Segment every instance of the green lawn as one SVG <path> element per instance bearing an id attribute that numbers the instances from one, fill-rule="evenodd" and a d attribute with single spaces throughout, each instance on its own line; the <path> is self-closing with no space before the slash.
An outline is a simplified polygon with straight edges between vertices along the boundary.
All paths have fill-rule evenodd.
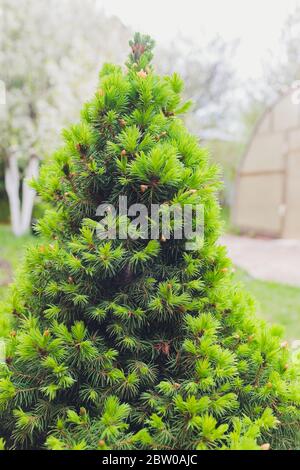
<path id="1" fill-rule="evenodd" d="M 27 246 L 35 242 L 36 238 L 30 235 L 25 236 L 18 238 L 13 236 L 10 229 L 9 225 L 0 225 L 0 300 L 5 296 L 7 289 L 6 285 L 5 287 L 6 282 L 11 275 L 18 267 L 24 255 Z"/>
<path id="2" fill-rule="evenodd" d="M 279 283 L 256 280 L 250 276 L 244 271 L 237 269 L 235 276 L 236 279 L 244 284 L 247 289 L 253 296 L 256 300 L 257 304 L 257 310 L 259 315 L 271 323 L 278 323 L 284 326 L 286 331 L 286 337 L 290 339 L 300 339 L 300 288 L 284 285 Z"/>
<path id="3" fill-rule="evenodd" d="M 235 275 L 236 280 L 242 282 L 248 290 L 257 300 L 257 309 L 260 316 L 273 323 L 279 323 L 285 326 L 286 330 L 286 336 L 291 339 L 300 339 L 300 288 L 292 287 L 272 282 L 266 282 L 253 279 L 245 272 L 238 269 Z M 0 263 L 2 261 L 2 265 L 0 264 L 0 301 L 4 299 L 8 291 L 7 286 L 2 285 L 7 277 L 7 261 L 10 265 L 13 273 L 22 261 L 26 247 L 28 245 L 36 242 L 36 238 L 30 235 L 19 238 L 13 236 L 8 226 L 4 225 L 0 225 Z M 2 268 L 4 259 L 6 267 Z"/>
<path id="4" fill-rule="evenodd" d="M 18 238 L 13 236 L 8 225 L 0 225 L 0 336 L 8 333 L 10 320 L 3 307 L 6 298 L 9 294 L 9 289 L 7 285 L 9 278 L 13 277 L 13 274 L 16 270 L 22 261 L 26 248 L 30 244 L 35 243 L 36 238 L 30 235 Z"/>

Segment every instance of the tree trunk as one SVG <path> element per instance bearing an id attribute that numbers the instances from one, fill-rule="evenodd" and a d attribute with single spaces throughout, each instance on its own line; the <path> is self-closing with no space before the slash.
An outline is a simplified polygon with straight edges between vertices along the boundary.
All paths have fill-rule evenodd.
<path id="1" fill-rule="evenodd" d="M 37 178 L 39 171 L 39 160 L 37 156 L 33 155 L 30 159 L 25 172 L 25 178 L 23 182 L 22 189 L 22 206 L 21 219 L 22 233 L 27 233 L 30 229 L 34 202 L 36 194 L 35 190 L 29 187 L 27 181 L 33 178 Z"/>
<path id="2" fill-rule="evenodd" d="M 22 183 L 22 202 L 20 198 L 20 188 L 21 180 L 18 166 L 17 155 L 12 154 L 8 159 L 5 169 L 5 186 L 8 197 L 10 209 L 11 224 L 13 233 L 17 236 L 21 236 L 29 231 L 30 227 L 35 196 L 35 191 L 28 186 L 26 180 L 38 176 L 39 164 L 39 160 L 37 156 L 32 156 L 29 161 L 25 173 L 25 177 Z"/>
<path id="3" fill-rule="evenodd" d="M 21 214 L 21 206 L 19 194 L 20 182 L 20 175 L 19 171 L 17 158 L 15 154 L 13 154 L 9 157 L 5 167 L 5 186 L 8 197 L 10 209 L 11 224 L 13 233 L 17 236 L 20 236 L 22 231 Z"/>

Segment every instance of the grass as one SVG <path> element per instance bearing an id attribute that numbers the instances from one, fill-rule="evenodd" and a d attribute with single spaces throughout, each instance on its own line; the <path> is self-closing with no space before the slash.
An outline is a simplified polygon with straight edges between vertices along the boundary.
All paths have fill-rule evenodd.
<path id="1" fill-rule="evenodd" d="M 259 280 L 252 278 L 249 274 L 244 271 L 237 269 L 235 276 L 236 280 L 240 281 L 253 296 L 256 300 L 257 306 L 257 313 L 266 320 L 271 323 L 279 323 L 285 327 L 286 337 L 289 339 L 300 339 L 300 288 L 290 286 L 273 282 Z"/>
<path id="2" fill-rule="evenodd" d="M 27 245 L 34 243 L 36 239 L 32 235 L 28 235 L 24 236 L 18 238 L 13 235 L 8 225 L 0 225 L 0 301 L 5 297 L 7 289 L 6 283 L 16 270 L 22 261 L 26 250 Z"/>
<path id="3" fill-rule="evenodd" d="M 235 276 L 236 280 L 243 283 L 248 291 L 257 299 L 257 310 L 259 315 L 271 323 L 281 323 L 286 329 L 286 336 L 290 339 L 300 339 L 300 288 L 292 287 L 277 283 L 258 280 L 254 279 L 245 272 L 237 268 Z M 22 261 L 27 245 L 36 243 L 36 238 L 31 235 L 18 238 L 14 237 L 11 232 L 9 226 L 5 225 L 0 225 L 0 260 L 8 262 L 11 267 L 12 273 L 16 270 Z M 6 269 L 1 268 L 0 264 L 0 301 L 6 297 L 8 291 L 7 286 L 1 285 L 7 276 Z"/>
<path id="4" fill-rule="evenodd" d="M 9 316 L 6 311 L 5 305 L 5 301 L 9 294 L 8 282 L 13 278 L 13 274 L 21 263 L 28 245 L 35 243 L 36 238 L 31 235 L 29 235 L 17 238 L 12 234 L 9 226 L 1 224 L 0 227 L 0 342 L 1 340 L 1 336 L 5 336 L 9 331 L 11 322 Z"/>

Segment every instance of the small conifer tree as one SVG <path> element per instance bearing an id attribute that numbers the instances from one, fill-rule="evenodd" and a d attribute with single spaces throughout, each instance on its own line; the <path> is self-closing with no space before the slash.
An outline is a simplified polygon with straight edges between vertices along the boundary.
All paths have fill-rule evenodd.
<path id="1" fill-rule="evenodd" d="M 296 368 L 291 362 L 287 344 L 280 339 L 282 329 L 268 326 L 254 315 L 252 299 L 233 282 L 231 265 L 224 248 L 217 243 L 221 227 L 216 192 L 218 188 L 217 169 L 209 163 L 207 153 L 187 131 L 179 116 L 188 109 L 189 103 L 181 103 L 182 81 L 176 73 L 167 77 L 156 76 L 151 65 L 153 42 L 149 37 L 136 34 L 130 45 L 132 49 L 125 72 L 118 66 L 105 64 L 101 72 L 99 87 L 93 99 L 83 107 L 81 122 L 64 132 L 65 144 L 42 169 L 40 179 L 33 184 L 49 208 L 35 229 L 42 235 L 40 243 L 29 250 L 24 267 L 13 288 L 10 303 L 14 324 L 6 343 L 6 364 L 0 367 L 0 447 L 46 449 L 241 449 L 294 448 L 298 446 L 299 414 L 299 385 Z M 109 239 L 99 237 L 97 207 L 102 203 L 116 205 L 119 195 L 127 196 L 129 204 L 142 203 L 148 207 L 154 204 L 204 205 L 204 244 L 195 251 L 186 251 L 185 241 L 161 236 L 158 240 L 132 237 Z"/>

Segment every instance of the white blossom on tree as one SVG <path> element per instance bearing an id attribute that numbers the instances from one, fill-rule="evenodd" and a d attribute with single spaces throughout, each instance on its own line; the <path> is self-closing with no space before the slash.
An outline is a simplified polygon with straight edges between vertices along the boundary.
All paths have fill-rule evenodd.
<path id="1" fill-rule="evenodd" d="M 38 176 L 39 160 L 48 156 L 57 145 L 61 128 L 67 123 L 77 118 L 82 102 L 87 99 L 94 88 L 97 78 L 97 72 L 102 62 L 107 60 L 120 61 L 124 56 L 130 34 L 117 18 L 107 18 L 94 0 L 79 1 L 73 0 L 0 0 L 0 78 L 6 89 L 6 103 L 0 106 L 0 157 L 5 167 L 5 186 L 9 201 L 12 229 L 16 235 L 21 235 L 30 229 L 35 193 L 27 184 L 27 179 Z"/>

